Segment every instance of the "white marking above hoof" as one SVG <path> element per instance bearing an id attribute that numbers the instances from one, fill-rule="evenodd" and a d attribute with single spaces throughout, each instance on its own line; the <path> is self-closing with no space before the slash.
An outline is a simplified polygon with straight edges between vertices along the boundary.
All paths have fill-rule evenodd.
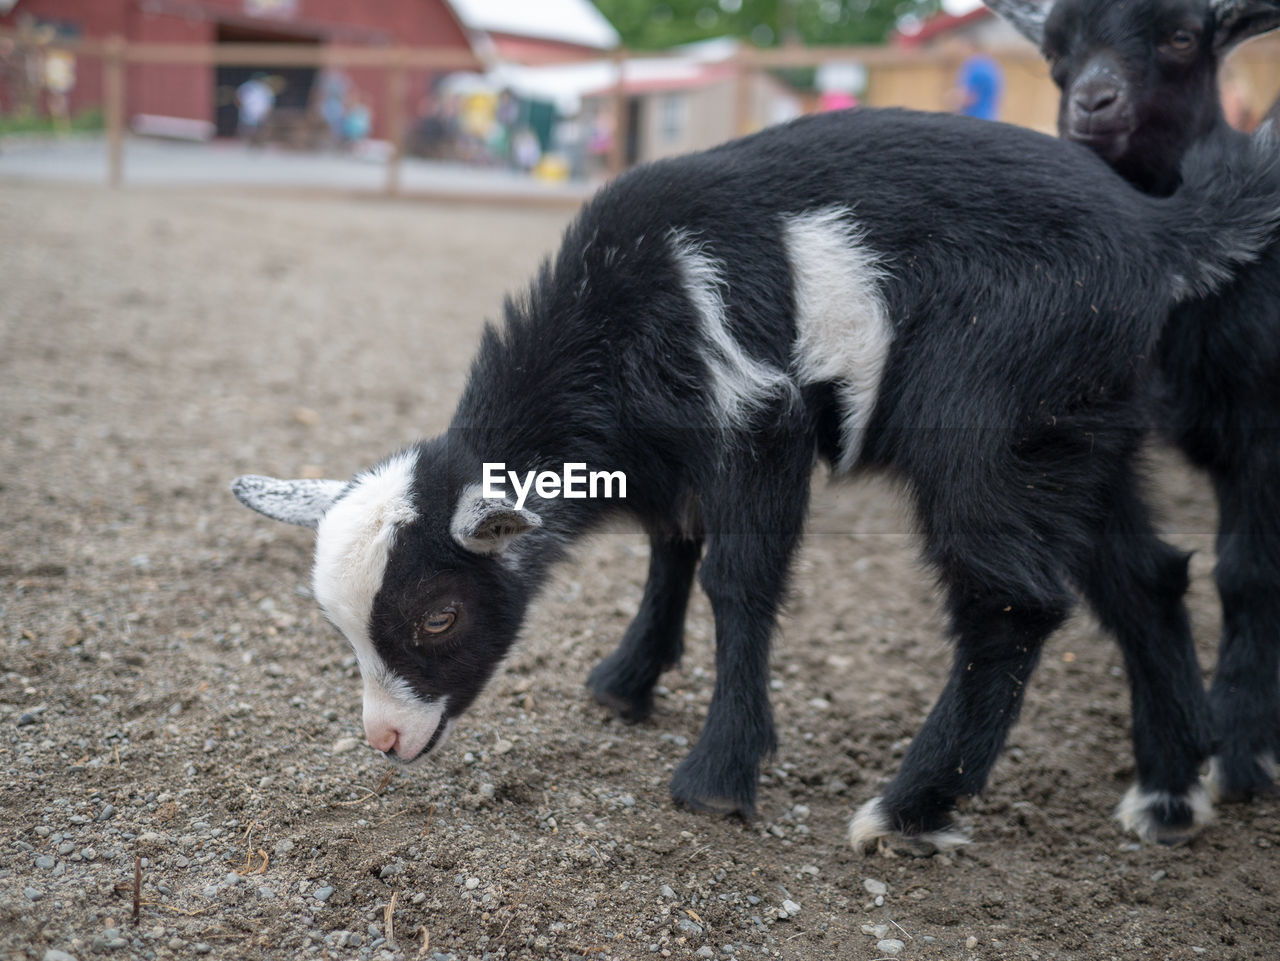
<path id="1" fill-rule="evenodd" d="M 1135 783 L 1126 793 L 1116 811 L 1115 816 L 1125 830 L 1136 833 L 1142 841 L 1173 845 L 1180 844 L 1190 840 L 1205 826 L 1212 822 L 1214 816 L 1213 803 L 1208 790 L 1202 784 L 1196 783 L 1183 796 L 1175 796 L 1163 791 L 1143 791 Z M 1158 824 L 1152 812 L 1157 807 L 1166 806 L 1179 801 L 1185 802 L 1192 812 L 1192 823 L 1184 827 L 1174 827 Z"/>
<path id="2" fill-rule="evenodd" d="M 919 857 L 926 857 L 941 852 L 947 852 L 969 843 L 971 839 L 958 828 L 951 828 L 918 834 L 908 834 L 892 829 L 881 797 L 876 797 L 867 802 L 856 812 L 849 825 L 848 838 L 855 850 L 863 854 L 877 852 L 886 856 L 905 855 Z"/>

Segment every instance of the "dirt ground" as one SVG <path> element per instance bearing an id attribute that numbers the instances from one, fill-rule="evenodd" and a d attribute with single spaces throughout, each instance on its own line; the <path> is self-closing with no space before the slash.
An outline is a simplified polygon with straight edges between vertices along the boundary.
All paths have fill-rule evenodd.
<path id="1" fill-rule="evenodd" d="M 975 840 L 956 855 L 925 860 L 857 856 L 843 839 L 849 813 L 890 776 L 942 684 L 948 657 L 931 580 L 918 566 L 899 494 L 876 481 L 817 487 L 810 530 L 772 666 L 780 749 L 761 779 L 761 820 L 751 825 L 673 810 L 666 782 L 699 731 L 711 690 L 711 616 L 700 596 L 690 613 L 686 664 L 667 676 L 651 723 L 622 726 L 584 694 L 585 673 L 618 639 L 640 597 L 647 547 L 637 533 L 606 533 L 580 545 L 535 609 L 522 645 L 435 761 L 407 772 L 392 768 L 362 742 L 355 658 L 307 597 L 311 535 L 244 511 L 226 489 L 240 472 L 346 476 L 397 446 L 446 425 L 482 322 L 553 247 L 569 213 L 200 192 L 51 187 L 0 183 L 0 544 L 0 617 L 4 648 L 0 700 L 0 958 L 291 958 L 816 958 L 1275 959 L 1280 949 L 1280 821 L 1276 801 L 1221 809 L 1218 823 L 1187 848 L 1139 848 L 1110 817 L 1132 774 L 1127 695 L 1116 648 L 1084 617 L 1054 638 L 988 792 L 964 811 Z M 1204 484 L 1165 454 L 1155 469 L 1171 539 L 1196 552 L 1191 603 L 1203 664 L 1212 668 L 1219 615 L 1211 585 L 1213 509 Z"/>

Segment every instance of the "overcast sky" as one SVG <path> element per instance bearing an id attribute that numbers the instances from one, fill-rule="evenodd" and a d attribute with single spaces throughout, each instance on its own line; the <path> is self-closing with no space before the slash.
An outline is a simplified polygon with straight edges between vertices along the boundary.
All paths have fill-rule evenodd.
<path id="1" fill-rule="evenodd" d="M 964 14 L 982 5 L 981 0 L 943 0 L 942 6 L 946 12 L 956 15 Z"/>

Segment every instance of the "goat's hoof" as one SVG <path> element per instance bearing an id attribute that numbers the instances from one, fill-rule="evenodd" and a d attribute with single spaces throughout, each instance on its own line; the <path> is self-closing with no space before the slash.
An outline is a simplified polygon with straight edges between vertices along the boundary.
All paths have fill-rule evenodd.
<path id="1" fill-rule="evenodd" d="M 1213 820 L 1213 806 L 1209 791 L 1197 782 L 1183 794 L 1175 795 L 1165 791 L 1145 791 L 1135 784 L 1126 793 L 1116 811 L 1116 816 L 1124 829 L 1136 834 L 1143 841 L 1171 846 L 1187 843 Z"/>
<path id="2" fill-rule="evenodd" d="M 594 700 L 610 710 L 615 716 L 628 723 L 638 723 L 648 719 L 652 713 L 654 705 L 652 685 L 640 691 L 623 683 L 618 674 L 617 666 L 611 657 L 600 662 L 590 673 L 586 685 Z"/>
<path id="3" fill-rule="evenodd" d="M 1250 757 L 1216 755 L 1210 762 L 1208 772 L 1202 777 L 1202 782 L 1215 803 L 1233 803 L 1246 802 L 1255 798 L 1280 796 L 1280 786 L 1276 785 L 1277 767 L 1274 755 L 1266 752 Z"/>
<path id="4" fill-rule="evenodd" d="M 704 760 L 707 755 L 696 746 L 677 768 L 671 784 L 671 797 L 677 806 L 693 811 L 738 817 L 747 822 L 755 820 L 755 783 L 757 772 L 757 764 L 742 765 Z"/>
<path id="5" fill-rule="evenodd" d="M 893 828 L 891 819 L 882 798 L 876 797 L 865 803 L 854 816 L 849 825 L 848 838 L 855 850 L 862 854 L 878 853 L 884 856 L 930 857 L 937 853 L 950 851 L 969 842 L 969 837 L 957 827 L 951 826 L 918 834 L 909 834 Z"/>

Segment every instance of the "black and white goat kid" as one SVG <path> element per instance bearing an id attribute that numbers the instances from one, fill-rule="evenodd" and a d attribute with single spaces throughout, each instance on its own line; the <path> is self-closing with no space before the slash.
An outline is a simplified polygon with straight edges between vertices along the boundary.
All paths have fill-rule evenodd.
<path id="1" fill-rule="evenodd" d="M 1132 686 L 1137 777 L 1128 822 L 1146 837 L 1180 838 L 1208 816 L 1196 773 L 1210 750 L 1209 714 L 1182 606 L 1186 559 L 1156 539 L 1132 469 L 1146 422 L 1147 363 L 1174 299 L 1218 285 L 1261 244 L 1280 217 L 1280 201 L 1263 162 L 1218 176 L 1213 156 L 1190 163 L 1186 187 L 1168 200 L 1132 190 L 1086 150 L 1023 130 L 951 117 L 870 111 L 806 118 L 712 150 L 635 169 L 603 189 L 580 213 L 524 298 L 507 303 L 505 325 L 487 329 L 449 431 L 403 450 L 349 482 L 239 478 L 233 488 L 242 502 L 274 518 L 317 527 L 315 598 L 356 650 L 363 676 L 365 729 L 371 745 L 407 762 L 435 750 L 511 647 L 529 601 L 568 542 L 622 510 L 651 535 L 650 575 L 638 614 L 616 650 L 591 672 L 592 694 L 628 720 L 647 716 L 658 676 L 681 658 L 684 611 L 696 569 L 716 618 L 716 681 L 703 733 L 672 779 L 672 798 L 689 808 L 752 815 L 760 760 L 776 746 L 767 685 L 770 640 L 805 517 L 814 458 L 825 457 L 837 472 L 878 469 L 899 478 L 914 500 L 927 557 L 943 584 L 957 652 L 950 680 L 890 786 L 855 815 L 849 835 L 857 847 L 890 836 L 921 847 L 959 843 L 951 818 L 956 800 L 980 791 L 1016 714 L 1043 643 L 1082 593 L 1122 646 Z M 500 461 L 522 474 L 575 462 L 628 475 L 626 501 L 531 497 L 526 507 L 481 496 L 482 464 Z"/>
<path id="2" fill-rule="evenodd" d="M 1280 755 L 1280 240 L 1275 240 L 1216 294 L 1184 304 L 1173 313 L 1157 354 L 1166 402 L 1159 418 L 1165 434 L 1213 480 L 1219 507 L 1217 583 L 1223 608 L 1223 630 L 1211 692 L 1218 744 L 1207 781 L 1219 798 L 1240 799 L 1276 791 L 1276 762 Z M 1132 0 L 1124 4 L 1092 0 L 987 0 L 1045 52 L 1062 92 L 1059 121 L 1061 135 L 1091 147 L 1138 187 L 1153 194 L 1168 194 L 1178 185 L 1183 157 L 1195 143 L 1211 143 L 1229 163 L 1234 155 L 1245 160 L 1256 148 L 1249 137 L 1230 128 L 1222 113 L 1217 77 L 1220 60 L 1242 41 L 1280 27 L 1280 0 Z"/>

